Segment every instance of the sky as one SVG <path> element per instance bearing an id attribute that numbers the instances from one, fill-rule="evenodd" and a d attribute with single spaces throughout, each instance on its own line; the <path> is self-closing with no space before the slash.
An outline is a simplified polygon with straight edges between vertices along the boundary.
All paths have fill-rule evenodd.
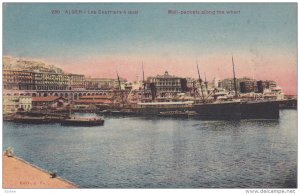
<path id="1" fill-rule="evenodd" d="M 245 76 L 259 80 L 274 80 L 281 86 L 286 94 L 297 94 L 297 3 L 291 3 L 133 3 L 106 3 L 74 4 L 57 3 L 49 4 L 25 3 L 3 3 L 3 55 L 41 61 L 58 66 L 67 72 L 83 74 L 94 77 L 110 77 L 115 78 L 117 73 L 128 80 L 135 81 L 137 75 L 142 76 L 142 63 L 144 67 L 146 77 L 162 74 L 167 70 L 170 74 L 188 77 L 198 77 L 196 65 L 198 62 L 201 76 L 206 75 L 208 81 L 216 77 L 221 79 L 232 77 L 232 55 L 234 59 L 237 78 Z M 122 14 L 99 14 L 103 11 L 121 11 Z M 201 14 L 180 14 L 184 11 L 197 11 Z M 177 14 L 168 14 L 169 10 L 178 10 Z M 78 14 L 68 14 L 76 9 Z M 237 14 L 226 14 L 231 10 Z M 138 14 L 128 14 L 131 10 Z M 224 11 L 224 14 L 218 14 L 217 11 Z"/>

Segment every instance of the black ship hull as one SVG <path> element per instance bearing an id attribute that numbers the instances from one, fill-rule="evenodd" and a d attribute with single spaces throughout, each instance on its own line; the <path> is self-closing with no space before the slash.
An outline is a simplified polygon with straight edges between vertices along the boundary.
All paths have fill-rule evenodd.
<path id="1" fill-rule="evenodd" d="M 297 109 L 297 99 L 285 99 L 287 100 L 283 100 L 277 101 L 279 105 L 279 109 Z"/>
<path id="2" fill-rule="evenodd" d="M 199 119 L 219 120 L 229 120 L 252 119 L 279 119 L 279 107 L 277 101 L 255 101 L 251 102 L 227 102 L 221 103 L 199 104 L 195 104 L 194 109 L 198 114 Z"/>
<path id="3" fill-rule="evenodd" d="M 279 105 L 277 101 L 262 101 L 260 102 L 254 101 L 252 102 L 241 102 L 241 118 L 244 119 L 279 119 Z"/>
<path id="4" fill-rule="evenodd" d="M 225 102 L 223 103 L 216 103 L 202 104 L 198 104 L 194 105 L 194 109 L 198 114 L 198 118 L 208 120 L 237 120 L 241 119 L 241 117 L 240 102 Z"/>

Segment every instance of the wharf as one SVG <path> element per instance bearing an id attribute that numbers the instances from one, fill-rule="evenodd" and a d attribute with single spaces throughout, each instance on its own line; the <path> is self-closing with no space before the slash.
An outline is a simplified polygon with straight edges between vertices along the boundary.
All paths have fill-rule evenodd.
<path id="1" fill-rule="evenodd" d="M 57 188 L 79 188 L 76 185 L 59 177 L 51 178 L 51 176 L 48 172 L 25 161 L 19 158 L 15 157 L 9 157 L 4 155 L 2 159 L 3 159 L 3 183 L 2 187 L 5 189 L 15 189 L 38 188 L 42 189 Z"/>

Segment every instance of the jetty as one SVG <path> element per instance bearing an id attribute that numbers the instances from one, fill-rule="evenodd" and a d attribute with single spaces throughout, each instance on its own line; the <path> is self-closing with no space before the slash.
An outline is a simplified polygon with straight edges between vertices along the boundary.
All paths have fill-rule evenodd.
<path id="1" fill-rule="evenodd" d="M 65 180 L 58 176 L 53 176 L 53 174 L 46 171 L 25 161 L 22 159 L 15 156 L 10 156 L 4 155 L 2 159 L 3 159 L 3 180 L 2 187 L 5 189 L 31 189 L 35 188 L 44 189 L 48 189 L 53 188 L 58 189 L 62 189 L 79 188 L 76 185 L 66 180 Z"/>

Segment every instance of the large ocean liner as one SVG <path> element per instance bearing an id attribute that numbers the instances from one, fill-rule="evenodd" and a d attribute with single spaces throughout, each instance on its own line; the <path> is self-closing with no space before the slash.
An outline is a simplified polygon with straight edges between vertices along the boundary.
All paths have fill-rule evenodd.
<path id="1" fill-rule="evenodd" d="M 221 101 L 216 101 L 212 103 L 207 103 L 202 92 L 202 102 L 198 103 L 194 105 L 194 109 L 198 114 L 199 118 L 204 119 L 221 119 L 228 120 L 251 119 L 279 119 L 279 103 L 275 100 L 251 100 L 243 101 L 238 97 L 237 89 L 235 73 L 233 57 L 232 58 L 233 71 L 234 81 L 234 85 L 235 93 L 234 97 L 231 101 L 227 101 L 219 102 Z M 198 71 L 200 86 L 202 86 L 198 65 L 197 66 Z"/>

